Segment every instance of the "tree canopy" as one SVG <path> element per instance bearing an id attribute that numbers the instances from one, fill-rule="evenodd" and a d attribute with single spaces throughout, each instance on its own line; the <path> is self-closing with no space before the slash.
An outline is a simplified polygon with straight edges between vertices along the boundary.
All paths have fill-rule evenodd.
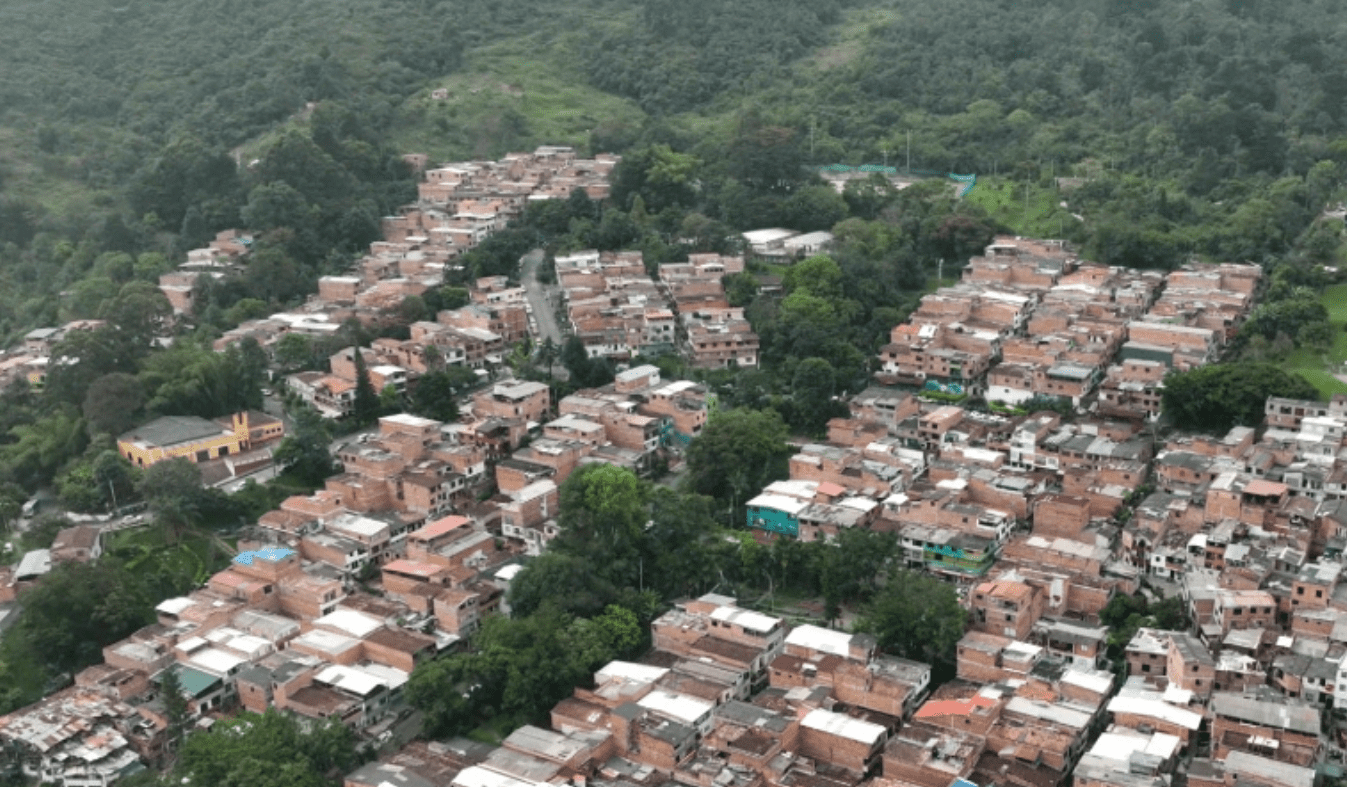
<path id="1" fill-rule="evenodd" d="M 191 734 L 183 743 L 173 777 L 196 784 L 229 785 L 233 787 L 329 787 L 328 774 L 334 771 L 347 772 L 362 763 L 351 728 L 334 718 L 306 725 L 294 716 L 270 709 L 264 714 L 245 712 L 208 730 Z"/>
<path id="2" fill-rule="evenodd" d="M 754 493 L 772 481 L 782 479 L 788 476 L 787 460 L 791 454 L 786 426 L 776 412 L 768 410 L 733 409 L 713 413 L 701 432 L 687 450 L 687 483 L 689 490 L 723 501 L 733 507 L 742 505 Z"/>
<path id="3" fill-rule="evenodd" d="M 102 648 L 129 635 L 142 626 L 153 622 L 153 607 L 159 600 L 117 560 L 105 558 L 95 563 L 61 563 L 24 595 L 22 617 L 6 638 L 40 655 L 54 673 L 69 673 L 102 660 Z"/>
<path id="4" fill-rule="evenodd" d="M 1200 367 L 1186 372 L 1174 372 L 1165 377 L 1162 404 L 1164 410 L 1178 427 L 1200 431 L 1222 433 L 1235 426 L 1256 426 L 1263 422 L 1266 402 L 1269 397 L 1316 400 L 1320 398 L 1317 389 L 1301 376 L 1284 371 L 1271 363 L 1237 362 Z"/>
<path id="5" fill-rule="evenodd" d="M 630 611 L 618 606 L 609 606 L 593 618 L 571 617 L 550 607 L 538 613 L 514 618 L 495 616 L 486 619 L 473 640 L 473 651 L 444 657 L 417 666 L 405 690 L 409 703 L 425 712 L 428 730 L 437 735 L 449 735 L 466 731 L 486 716 L 497 713 L 509 715 L 520 723 L 539 721 L 555 703 L 570 695 L 575 686 L 589 683 L 594 670 L 613 659 L 634 656 L 646 640 L 640 620 Z"/>
<path id="6" fill-rule="evenodd" d="M 275 462 L 304 482 L 316 485 L 333 473 L 335 469 L 330 448 L 332 434 L 326 422 L 318 412 L 309 406 L 295 409 L 293 416 L 293 428 L 283 439 L 273 455 Z"/>
<path id="7" fill-rule="evenodd" d="M 956 643 L 963 636 L 966 612 L 960 605 L 953 586 L 927 575 L 904 570 L 890 573 L 872 601 L 865 607 L 856 630 L 874 635 L 882 649 L 899 656 L 926 661 L 952 660 Z"/>

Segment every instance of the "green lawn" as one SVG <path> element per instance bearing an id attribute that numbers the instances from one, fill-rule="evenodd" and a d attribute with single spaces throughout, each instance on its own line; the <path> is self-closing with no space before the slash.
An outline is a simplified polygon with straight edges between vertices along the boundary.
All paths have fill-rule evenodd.
<path id="1" fill-rule="evenodd" d="M 1282 365 L 1284 369 L 1300 374 L 1313 384 L 1325 399 L 1336 393 L 1347 393 L 1347 384 L 1334 377 L 1334 370 L 1342 370 L 1347 358 L 1347 331 L 1343 330 L 1347 322 L 1347 284 L 1340 284 L 1326 289 L 1320 300 L 1328 309 L 1330 321 L 1335 331 L 1334 345 L 1325 353 L 1307 348 L 1299 348 L 1289 355 Z"/>

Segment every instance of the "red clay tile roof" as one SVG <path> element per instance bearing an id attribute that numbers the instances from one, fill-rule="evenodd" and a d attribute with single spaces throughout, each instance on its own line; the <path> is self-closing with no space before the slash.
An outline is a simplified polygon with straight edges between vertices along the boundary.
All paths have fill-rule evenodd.
<path id="1" fill-rule="evenodd" d="M 978 586 L 977 592 L 987 594 L 994 598 L 1019 601 L 1027 598 L 1032 592 L 1032 588 L 1024 583 L 1016 582 L 987 582 Z"/>
<path id="2" fill-rule="evenodd" d="M 928 701 L 914 714 L 914 718 L 926 718 L 953 715 L 965 716 L 972 712 L 973 707 L 993 707 L 996 703 L 992 699 L 980 696 L 975 696 L 967 700 L 950 700 Z"/>
<path id="3" fill-rule="evenodd" d="M 1281 483 L 1273 482 L 1262 479 L 1255 479 L 1248 482 L 1245 486 L 1243 491 L 1248 494 L 1263 496 L 1273 496 L 1285 494 L 1287 491 L 1287 486 Z"/>
<path id="4" fill-rule="evenodd" d="M 448 533 L 460 527 L 470 524 L 471 520 L 465 517 L 457 515 L 449 515 L 431 523 L 411 534 L 413 538 L 420 540 L 431 540 Z"/>
<path id="5" fill-rule="evenodd" d="M 404 559 L 398 559 L 383 565 L 383 571 L 415 576 L 423 578 L 429 578 L 442 571 L 443 567 L 433 564 Z"/>

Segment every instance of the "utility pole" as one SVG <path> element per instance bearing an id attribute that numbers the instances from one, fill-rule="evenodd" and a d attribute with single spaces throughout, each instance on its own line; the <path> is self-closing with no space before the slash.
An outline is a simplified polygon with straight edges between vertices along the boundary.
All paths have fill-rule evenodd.
<path id="1" fill-rule="evenodd" d="M 938 286 L 943 286 L 943 269 L 944 259 L 940 258 L 938 265 Z"/>
<path id="2" fill-rule="evenodd" d="M 112 505 L 112 513 L 115 513 L 118 508 L 116 498 L 114 485 L 111 479 L 103 475 L 103 479 L 107 482 L 110 494 Z"/>
<path id="3" fill-rule="evenodd" d="M 887 146 L 883 147 L 882 146 L 883 162 L 884 166 L 887 168 Z"/>
<path id="4" fill-rule="evenodd" d="M 911 162 L 910 158 L 911 138 L 911 132 L 909 129 L 907 133 L 906 166 L 907 174 L 911 175 Z"/>

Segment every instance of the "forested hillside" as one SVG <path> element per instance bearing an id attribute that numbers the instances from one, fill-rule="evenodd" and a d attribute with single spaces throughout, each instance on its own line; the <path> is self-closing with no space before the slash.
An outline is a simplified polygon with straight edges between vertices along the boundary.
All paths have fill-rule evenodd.
<path id="1" fill-rule="evenodd" d="M 779 68 L 829 40 L 826 28 L 840 20 L 839 0 L 748 0 L 733 4 L 718 0 L 692 0 L 680 3 L 644 2 L 638 22 L 611 32 L 595 47 L 588 71 L 595 85 L 636 99 L 643 108 L 654 114 L 696 110 L 722 94 L 741 97 L 786 75 Z"/>
<path id="2" fill-rule="evenodd" d="M 807 28 L 791 10 L 763 14 L 778 52 L 825 38 L 824 46 L 768 80 L 735 80 L 709 101 L 704 90 L 674 88 L 698 83 L 689 74 L 721 48 L 752 48 L 758 28 L 744 24 L 703 32 L 704 19 L 718 18 L 693 4 L 646 15 L 627 32 L 613 35 L 591 69 L 595 83 L 625 92 L 653 111 L 735 112 L 746 102 L 770 109 L 774 120 L 807 141 L 810 164 L 887 162 L 927 170 L 996 175 L 1037 185 L 1052 175 L 1089 177 L 1091 182 L 1072 197 L 1071 211 L 1086 217 L 1085 227 L 1068 218 L 1060 226 L 1105 261 L 1137 265 L 1168 265 L 1188 254 L 1257 259 L 1287 251 L 1338 182 L 1347 153 L 1342 134 L 1347 103 L 1339 74 L 1344 64 L 1344 28 L 1332 3 L 1308 0 L 1288 4 L 1174 0 L 1146 2 L 1035 0 L 1029 2 L 894 0 L 848 4 L 834 27 Z M 688 55 L 691 45 L 662 30 L 702 31 L 700 60 Z M 817 17 L 821 26 L 840 17 L 823 3 Z"/>
<path id="3" fill-rule="evenodd" d="M 1106 263 L 1170 266 L 1187 257 L 1270 260 L 1295 252 L 1328 261 L 1340 251 L 1337 225 L 1305 232 L 1338 187 L 1346 157 L 1343 27 L 1328 1 L 1052 0 L 826 0 L 703 0 L 674 4 L 646 0 L 337 0 L 333 2 L 24 0 L 0 7 L 0 337 L 68 317 L 97 315 L 97 303 L 55 297 L 87 280 L 150 280 L 213 231 L 230 225 L 277 231 L 268 270 L 212 300 L 224 311 L 243 298 L 281 303 L 302 296 L 320 271 L 339 269 L 377 231 L 376 218 L 410 196 L 412 177 L 397 161 L 408 146 L 444 157 L 490 156 L 554 140 L 678 163 L 677 184 L 652 182 L 633 165 L 620 175 L 623 212 L 637 193 L 651 217 L 672 205 L 664 236 L 690 213 L 732 229 L 773 222 L 814 229 L 842 218 L 877 219 L 885 202 L 853 194 L 844 209 L 810 188 L 808 167 L 881 161 L 921 171 L 977 173 L 981 186 L 958 210 L 1009 230 L 1062 233 Z M 878 224 L 892 238 L 907 236 L 909 285 L 934 261 L 930 238 Z M 902 251 L 891 243 L 870 243 L 869 256 L 892 259 Z M 450 90 L 447 99 L 428 99 L 436 86 Z"/>

